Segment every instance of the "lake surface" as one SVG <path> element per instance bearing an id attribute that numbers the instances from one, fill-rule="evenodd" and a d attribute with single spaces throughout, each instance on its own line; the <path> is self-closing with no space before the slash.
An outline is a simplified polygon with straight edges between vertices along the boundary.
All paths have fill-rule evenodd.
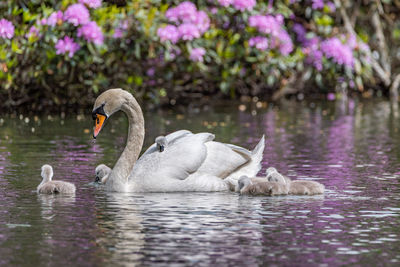
<path id="1" fill-rule="evenodd" d="M 0 120 L 0 266 L 68 266 L 142 265 L 175 266 L 201 265 L 208 266 L 340 266 L 347 265 L 377 266 L 400 265 L 400 144 L 399 119 L 387 101 L 360 102 L 307 103 L 286 102 L 278 106 L 247 103 L 245 111 L 239 111 L 238 104 L 188 112 L 168 111 L 146 112 L 146 147 L 159 135 L 185 128 L 194 132 L 207 131 L 215 133 L 218 141 L 234 143 L 252 149 L 263 134 L 267 135 L 261 175 L 270 165 L 292 178 L 318 181 L 326 186 L 326 194 L 318 196 L 249 197 L 231 193 L 111 193 L 93 185 L 95 165 L 103 163 L 113 166 L 123 148 L 127 129 L 125 116 L 113 115 L 95 143 L 91 139 L 93 123 L 89 113 L 85 116 L 68 115 L 48 117 L 3 116 Z M 53 165 L 55 178 L 73 182 L 78 187 L 75 197 L 38 195 L 35 190 L 41 180 L 40 167 L 45 163 Z"/>

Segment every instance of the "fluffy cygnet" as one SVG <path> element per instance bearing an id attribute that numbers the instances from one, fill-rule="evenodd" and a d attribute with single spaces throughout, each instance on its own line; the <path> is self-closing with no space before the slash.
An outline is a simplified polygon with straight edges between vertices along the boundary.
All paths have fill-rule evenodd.
<path id="1" fill-rule="evenodd" d="M 105 184 L 106 181 L 111 171 L 111 168 L 110 168 L 104 164 L 101 164 L 97 166 L 95 170 L 95 181 L 96 183 Z"/>
<path id="2" fill-rule="evenodd" d="M 289 194 L 296 195 L 308 195 L 323 194 L 324 192 L 324 185 L 314 181 L 310 181 L 300 180 L 291 181 L 291 179 L 279 173 L 275 168 L 271 167 L 267 169 L 267 173 L 266 178 L 271 182 L 276 182 L 281 184 L 288 185 L 289 190 Z"/>
<path id="3" fill-rule="evenodd" d="M 42 181 L 37 188 L 37 193 L 47 194 L 62 193 L 67 194 L 71 194 L 75 193 L 76 189 L 75 185 L 71 183 L 62 181 L 52 181 L 53 174 L 53 170 L 51 166 L 46 164 L 41 167 L 41 175 L 43 179 Z"/>
<path id="4" fill-rule="evenodd" d="M 281 195 L 288 195 L 288 186 L 284 184 L 275 182 L 270 182 L 264 179 L 260 180 L 260 179 L 256 177 L 254 178 L 250 178 L 246 176 L 240 176 L 238 183 L 239 191 L 241 195 L 264 195 L 268 196 Z"/>
<path id="5" fill-rule="evenodd" d="M 163 152 L 166 147 L 167 147 L 168 143 L 168 142 L 165 136 L 159 136 L 155 138 L 155 142 L 157 147 L 157 149 L 159 152 Z"/>

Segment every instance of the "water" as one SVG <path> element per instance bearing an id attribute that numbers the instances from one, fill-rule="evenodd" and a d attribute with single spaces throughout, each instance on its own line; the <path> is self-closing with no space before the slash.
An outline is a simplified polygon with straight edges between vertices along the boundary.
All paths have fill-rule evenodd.
<path id="1" fill-rule="evenodd" d="M 94 144 L 91 137 L 93 123 L 90 116 L 44 117 L 2 117 L 0 124 L 0 265 L 9 266 L 65 265 L 70 264 L 95 266 L 158 265 L 163 266 L 178 265 L 232 265 L 327 266 L 360 265 L 367 266 L 398 265 L 400 260 L 400 230 L 398 225 L 400 213 L 400 148 L 399 119 L 391 111 L 389 103 L 382 101 L 343 104 L 339 103 L 283 103 L 278 107 L 270 106 L 258 109 L 249 105 L 245 112 L 239 112 L 237 106 L 216 108 L 193 113 L 167 112 L 146 112 L 146 148 L 158 135 L 185 128 L 195 132 L 204 131 L 214 132 L 219 141 L 230 142 L 252 149 L 262 134 L 266 134 L 266 146 L 262 172 L 271 165 L 294 179 L 308 179 L 322 182 L 328 191 L 321 196 L 248 197 L 230 193 L 149 193 L 145 194 L 109 193 L 91 184 L 94 179 L 94 167 L 102 162 L 112 166 L 123 148 L 127 128 L 124 116 L 113 116 Z M 72 197 L 37 195 L 35 189 L 40 181 L 40 166 L 46 163 L 53 165 L 56 178 L 74 182 L 79 190 Z"/>

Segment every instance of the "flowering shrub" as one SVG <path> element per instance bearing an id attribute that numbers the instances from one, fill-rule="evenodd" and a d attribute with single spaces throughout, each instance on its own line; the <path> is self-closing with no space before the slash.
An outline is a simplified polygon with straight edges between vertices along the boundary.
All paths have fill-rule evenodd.
<path id="1" fill-rule="evenodd" d="M 338 81 L 349 90 L 364 90 L 364 84 L 376 83 L 371 74 L 371 54 L 366 33 L 357 35 L 344 29 L 338 20 L 333 20 L 339 13 L 334 3 L 327 0 L 308 0 L 266 1 L 244 0 L 176 1 L 120 1 L 80 0 L 46 1 L 47 5 L 41 5 L 32 0 L 27 7 L 18 5 L 17 1 L 6 0 L 0 7 L 1 12 L 0 25 L 0 64 L 1 100 L 9 106 L 26 103 L 37 109 L 42 108 L 36 97 L 46 98 L 45 105 L 52 104 L 90 105 L 94 94 L 100 89 L 111 87 L 121 87 L 134 90 L 138 97 L 149 98 L 156 102 L 179 97 L 182 92 L 214 93 L 219 90 L 232 94 L 270 94 L 296 83 L 301 78 L 296 90 L 304 91 L 307 85 L 320 88 L 322 93 L 333 92 Z"/>

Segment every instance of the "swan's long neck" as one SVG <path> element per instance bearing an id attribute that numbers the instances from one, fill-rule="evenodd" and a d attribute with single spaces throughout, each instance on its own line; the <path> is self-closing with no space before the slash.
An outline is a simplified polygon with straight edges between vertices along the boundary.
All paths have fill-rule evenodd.
<path id="1" fill-rule="evenodd" d="M 131 95 L 123 105 L 122 103 L 121 110 L 127 115 L 129 124 L 129 128 L 126 146 L 117 162 L 114 167 L 107 180 L 107 183 L 113 184 L 111 187 L 117 191 L 124 191 L 130 173 L 133 167 L 139 156 L 144 140 L 145 133 L 144 126 L 144 120 L 142 111 L 139 105 L 135 99 Z"/>

